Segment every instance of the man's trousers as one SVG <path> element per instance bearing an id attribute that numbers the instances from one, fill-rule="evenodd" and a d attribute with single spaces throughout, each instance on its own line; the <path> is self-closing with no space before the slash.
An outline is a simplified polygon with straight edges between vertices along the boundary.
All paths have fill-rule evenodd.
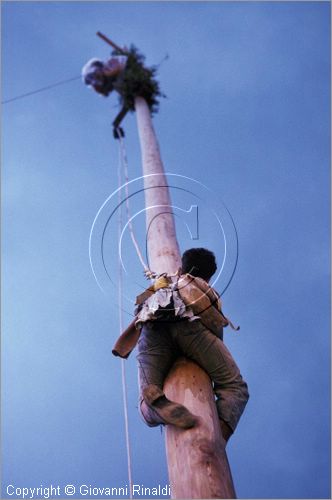
<path id="1" fill-rule="evenodd" d="M 144 323 L 138 343 L 138 353 L 137 357 L 138 363 L 140 391 L 150 384 L 156 385 L 162 389 L 166 377 L 175 360 L 180 356 L 184 356 L 195 362 L 208 373 L 213 384 L 219 418 L 225 421 L 234 432 L 240 418 L 243 412 L 249 397 L 247 384 L 243 379 L 237 366 L 222 340 L 215 335 L 202 324 L 200 320 L 189 321 L 184 319 L 177 321 L 149 321 Z M 156 426 L 164 423 L 160 417 L 150 408 L 146 405 L 141 395 L 140 400 L 140 410 L 144 420 L 150 426 Z"/>

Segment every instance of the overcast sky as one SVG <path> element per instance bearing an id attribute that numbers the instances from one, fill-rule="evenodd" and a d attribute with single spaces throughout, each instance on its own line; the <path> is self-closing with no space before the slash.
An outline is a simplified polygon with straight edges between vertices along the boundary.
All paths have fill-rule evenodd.
<path id="1" fill-rule="evenodd" d="M 249 385 L 251 398 L 237 430 L 227 447 L 238 498 L 328 498 L 330 494 L 330 387 L 329 292 L 330 112 L 330 3 L 321 2 L 2 2 L 2 101 L 78 76 L 90 57 L 109 58 L 110 48 L 94 34 L 99 30 L 121 45 L 135 44 L 146 56 L 146 65 L 159 64 L 168 53 L 157 74 L 165 96 L 154 122 L 166 171 L 173 173 L 172 200 L 179 208 L 176 219 L 181 251 L 192 246 L 206 246 L 216 253 L 220 271 L 224 256 L 224 238 L 210 210 L 222 218 L 230 251 L 215 287 L 221 292 L 230 277 L 236 257 L 233 231 L 225 205 L 234 219 L 239 239 L 239 261 L 234 277 L 223 296 L 225 313 L 242 326 L 239 333 L 225 330 L 225 340 Z M 119 331 L 117 250 L 116 221 L 112 217 L 105 234 L 105 269 L 101 266 L 100 233 L 111 212 L 113 197 L 100 213 L 92 237 L 92 259 L 102 292 L 93 274 L 89 259 L 89 233 L 99 209 L 118 186 L 118 142 L 113 139 L 111 124 L 118 110 L 117 97 L 102 98 L 78 80 L 3 105 L 2 204 L 3 301 L 2 328 L 2 498 L 16 498 L 7 487 L 76 486 L 75 498 L 91 498 L 79 494 L 80 485 L 124 487 L 128 484 L 121 382 L 121 363 L 110 352 Z M 163 432 L 145 427 L 138 414 L 135 352 L 126 363 L 134 483 L 150 487 L 168 484 Z M 127 231 L 123 239 L 125 325 L 131 320 L 133 299 L 146 283 Z M 135 114 L 130 114 L 123 121 L 130 180 L 142 175 Z M 197 204 L 199 212 L 199 239 L 192 240 L 186 225 L 195 229 L 195 217 L 184 211 Z M 134 218 L 137 235 L 144 250 L 144 216 Z M 143 199 L 133 195 L 132 214 L 144 207 Z"/>

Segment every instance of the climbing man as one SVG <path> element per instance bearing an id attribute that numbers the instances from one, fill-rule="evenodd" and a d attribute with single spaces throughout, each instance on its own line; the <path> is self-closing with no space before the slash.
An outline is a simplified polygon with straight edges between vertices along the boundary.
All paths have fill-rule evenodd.
<path id="1" fill-rule="evenodd" d="M 151 287 L 136 298 L 136 317 L 114 346 L 113 354 L 126 358 L 138 342 L 138 359 L 140 391 L 140 412 L 147 426 L 154 426 L 171 424 L 184 429 L 191 428 L 199 423 L 199 419 L 181 404 L 168 400 L 163 391 L 163 384 L 170 369 L 178 357 L 185 356 L 200 365 L 210 376 L 216 398 L 216 404 L 223 438 L 227 442 L 235 429 L 247 403 L 249 397 L 247 385 L 242 376 L 230 353 L 223 342 L 223 328 L 229 325 L 234 328 L 230 320 L 225 317 L 222 311 L 220 298 L 216 291 L 208 284 L 217 268 L 215 257 L 211 251 L 203 248 L 193 248 L 184 252 L 182 259 L 182 268 L 175 281 L 166 275 L 159 276 Z"/>
<path id="2" fill-rule="evenodd" d="M 121 86 L 126 65 L 127 59 L 123 57 L 111 57 L 106 63 L 94 58 L 86 63 L 82 70 L 82 76 L 85 84 L 93 88 L 98 93 L 106 97 L 114 90 L 121 94 Z M 121 122 L 129 110 L 124 104 L 113 122 L 113 136 L 117 138 L 124 136 L 124 132 L 120 125 Z"/>
<path id="3" fill-rule="evenodd" d="M 114 90 L 119 94 L 121 109 L 113 122 L 113 134 L 116 139 L 124 136 L 124 132 L 120 125 L 127 113 L 135 110 L 134 102 L 135 96 L 140 96 L 145 99 L 152 113 L 157 110 L 158 102 L 157 98 L 162 95 L 160 91 L 158 82 L 154 78 L 156 71 L 156 67 L 148 68 L 144 66 L 144 58 L 133 45 L 129 50 L 127 48 L 114 50 L 110 59 L 105 62 L 95 58 L 88 61 L 84 66 L 82 70 L 82 77 L 84 82 L 87 86 L 91 87 L 98 93 L 107 98 Z"/>

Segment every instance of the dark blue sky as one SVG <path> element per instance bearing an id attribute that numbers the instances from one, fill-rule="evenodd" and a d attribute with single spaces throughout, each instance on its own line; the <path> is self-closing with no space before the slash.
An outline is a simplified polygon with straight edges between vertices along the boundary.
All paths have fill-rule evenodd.
<path id="1" fill-rule="evenodd" d="M 121 45 L 133 43 L 146 55 L 148 65 L 160 63 L 166 53 L 170 56 L 159 68 L 158 77 L 166 96 L 154 121 L 166 170 L 205 184 L 196 190 L 194 181 L 178 180 L 172 190 L 173 203 L 186 210 L 199 198 L 200 222 L 199 240 L 192 242 L 184 226 L 190 219 L 176 217 L 181 251 L 193 245 L 211 247 L 221 264 L 224 252 L 221 235 L 206 207 L 212 200 L 225 203 L 235 221 L 239 238 L 239 263 L 233 280 L 223 297 L 225 313 L 241 325 L 240 333 L 225 332 L 225 340 L 249 385 L 251 398 L 238 429 L 227 447 L 238 498 L 328 498 L 330 494 L 330 235 L 330 3 L 323 2 L 2 2 L 2 101 L 80 74 L 81 68 L 91 57 L 108 58 L 109 48 L 94 34 L 99 29 Z M 33 487 L 65 484 L 119 487 L 128 485 L 122 401 L 120 361 L 110 354 L 120 328 L 115 288 L 97 268 L 107 293 L 100 292 L 91 270 L 88 249 L 91 226 L 100 207 L 117 188 L 118 145 L 112 137 L 111 123 L 117 111 L 117 97 L 102 98 L 77 81 L 3 105 L 2 203 L 3 301 L 2 328 L 2 497 L 7 498 L 7 485 Z M 135 354 L 126 362 L 134 482 L 149 487 L 168 484 L 163 436 L 159 429 L 147 429 L 138 417 Z M 139 262 L 126 233 L 122 250 L 128 273 L 125 277 L 125 323 L 130 322 L 131 302 L 144 283 Z M 130 179 L 141 176 L 140 155 L 135 116 L 129 114 L 124 122 Z M 110 225 L 105 242 L 106 263 L 113 277 L 118 243 Z M 226 234 L 231 242 L 225 270 L 215 287 L 221 291 L 235 255 L 229 227 Z M 136 231 L 144 244 L 144 219 L 137 216 Z M 132 214 L 142 208 L 142 199 L 133 197 Z M 182 195 L 181 186 L 193 190 L 194 198 Z M 98 246 L 98 231 L 92 245 Z M 205 188 L 214 191 L 210 199 Z"/>

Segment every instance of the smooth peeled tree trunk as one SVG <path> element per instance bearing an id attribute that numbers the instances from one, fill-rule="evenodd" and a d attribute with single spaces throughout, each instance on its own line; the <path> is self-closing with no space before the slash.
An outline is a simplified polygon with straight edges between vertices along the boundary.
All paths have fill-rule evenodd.
<path id="1" fill-rule="evenodd" d="M 194 414 L 201 417 L 201 424 L 194 429 L 182 430 L 172 426 L 167 426 L 167 452 L 168 466 L 173 498 L 236 498 L 231 475 L 220 432 L 218 419 L 210 380 L 206 373 L 194 363 L 183 358 L 175 364 L 168 377 L 165 387 L 168 397 L 187 406 Z M 146 102 L 143 98 L 135 97 L 135 106 L 142 157 L 145 193 L 148 256 L 150 270 L 159 274 L 166 272 L 171 274 L 176 272 L 181 264 L 180 252 L 176 237 L 175 225 L 171 205 L 171 201 L 157 140 L 153 127 L 150 112 Z"/>
<path id="2" fill-rule="evenodd" d="M 181 265 L 181 261 L 180 252 L 176 237 L 176 233 L 169 192 L 156 136 L 153 128 L 150 111 L 144 98 L 136 97 L 135 104 L 141 148 L 144 180 L 145 196 L 147 236 L 149 264 L 150 270 L 159 274 L 164 272 L 171 273 L 175 273 Z"/>
<path id="3" fill-rule="evenodd" d="M 166 429 L 166 446 L 168 467 L 172 498 L 181 499 L 236 498 L 232 477 L 225 449 L 225 443 L 221 435 L 220 425 L 217 412 L 210 378 L 198 365 L 181 357 L 174 365 L 165 382 L 164 389 L 168 398 L 184 405 L 194 414 L 200 417 L 200 424 L 192 429 L 185 431 L 170 425 Z"/>

